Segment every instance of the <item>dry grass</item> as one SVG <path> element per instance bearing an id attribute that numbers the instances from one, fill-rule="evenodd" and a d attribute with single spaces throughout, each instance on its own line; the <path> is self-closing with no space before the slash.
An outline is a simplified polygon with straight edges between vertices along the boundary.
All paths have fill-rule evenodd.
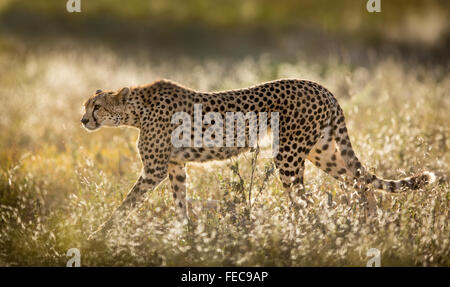
<path id="1" fill-rule="evenodd" d="M 178 57 L 156 61 L 140 54 L 122 59 L 105 47 L 83 48 L 70 43 L 63 48 L 22 50 L 20 45 L 3 43 L 0 47 L 0 88 L 0 261 L 0 265 L 35 265 L 65 266 L 67 249 L 80 248 L 82 265 L 207 266 L 215 265 L 238 266 L 318 266 L 364 266 L 369 258 L 366 253 L 371 247 L 381 250 L 381 265 L 450 266 L 449 224 L 450 128 L 450 76 L 447 69 L 427 66 L 394 58 L 383 58 L 380 54 L 368 67 L 353 67 L 350 63 L 331 57 L 326 65 L 309 62 L 307 57 L 299 56 L 296 61 L 281 62 L 264 55 L 240 59 L 195 59 Z M 336 181 L 309 165 L 305 176 L 312 203 L 305 209 L 297 212 L 289 208 L 289 200 L 283 193 L 276 172 L 263 184 L 271 161 L 259 160 L 255 172 L 252 194 L 254 201 L 250 210 L 247 203 L 251 172 L 251 154 L 230 161 L 189 166 L 188 196 L 195 198 L 223 200 L 219 212 L 196 211 L 190 229 L 178 223 L 167 181 L 148 195 L 144 205 L 104 240 L 89 242 L 85 239 L 118 205 L 136 178 L 141 167 L 135 149 L 136 129 L 104 129 L 95 133 L 87 133 L 79 123 L 84 99 L 98 88 L 114 89 L 126 85 L 146 83 L 161 77 L 165 77 L 202 90 L 216 90 L 243 87 L 278 78 L 290 77 L 315 80 L 333 91 L 344 109 L 351 138 L 356 151 L 363 163 L 378 175 L 393 178 L 407 176 L 422 170 L 435 171 L 439 179 L 437 184 L 418 191 L 394 195 L 376 192 L 380 207 L 377 221 L 366 221 L 354 190 L 340 186 Z M 240 180 L 230 167 L 238 163 Z"/>

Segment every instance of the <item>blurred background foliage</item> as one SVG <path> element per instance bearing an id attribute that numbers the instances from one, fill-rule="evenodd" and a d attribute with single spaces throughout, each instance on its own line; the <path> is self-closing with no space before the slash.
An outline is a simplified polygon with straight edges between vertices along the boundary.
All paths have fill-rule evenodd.
<path id="1" fill-rule="evenodd" d="M 381 1 L 382 13 L 367 13 L 365 0 L 348 0 L 336 1 L 314 0 L 176 0 L 130 0 L 125 2 L 118 0 L 103 0 L 81 1 L 81 13 L 68 13 L 65 8 L 66 0 L 0 0 L 0 31 L 30 37 L 60 37 L 67 36 L 76 37 L 80 40 L 115 44 L 119 46 L 134 47 L 141 44 L 164 51 L 181 50 L 194 55 L 245 55 L 250 53 L 278 51 L 279 56 L 293 55 L 301 49 L 307 53 L 317 54 L 317 50 L 335 49 L 342 43 L 369 44 L 372 48 L 389 45 L 402 48 L 408 54 L 412 51 L 420 57 L 432 51 L 437 58 L 442 59 L 442 54 L 447 55 L 449 44 L 449 1 L 441 0 L 431 0 L 427 1 L 413 0 Z"/>
<path id="2" fill-rule="evenodd" d="M 372 31 L 402 28 L 410 19 L 415 17 L 419 19 L 427 16 L 431 12 L 436 17 L 436 12 L 448 22 L 445 9 L 450 5 L 446 0 L 434 0 L 426 1 L 412 0 L 382 1 L 382 13 L 366 13 L 366 0 L 347 0 L 337 1 L 315 0 L 229 0 L 225 1 L 217 0 L 151 0 L 147 1 L 137 0 L 122 1 L 118 0 L 102 0 L 82 1 L 82 21 L 88 21 L 94 18 L 124 20 L 128 23 L 140 23 L 160 21 L 171 22 L 179 25 L 204 24 L 216 27 L 238 27 L 244 25 L 250 25 L 277 28 L 283 28 L 291 26 L 312 26 L 331 31 L 356 31 L 360 33 L 364 33 Z M 64 18 L 64 22 L 78 21 L 79 19 L 66 17 L 65 0 L 30 1 L 24 0 L 2 0 L 0 4 L 4 15 L 16 11 L 32 14 L 40 13 L 48 19 Z"/>

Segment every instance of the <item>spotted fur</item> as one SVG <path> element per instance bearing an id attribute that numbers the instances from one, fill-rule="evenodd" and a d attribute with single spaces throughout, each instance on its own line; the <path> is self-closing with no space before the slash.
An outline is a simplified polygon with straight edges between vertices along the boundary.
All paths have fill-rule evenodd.
<path id="1" fill-rule="evenodd" d="M 434 174 L 427 172 L 400 180 L 389 180 L 381 179 L 368 172 L 356 157 L 348 135 L 343 112 L 333 95 L 321 85 L 310 81 L 286 79 L 269 82 L 245 89 L 208 93 L 196 91 L 166 80 L 160 80 L 145 86 L 126 87 L 117 92 L 111 91 L 105 92 L 98 90 L 85 104 L 86 112 L 82 119 L 84 126 L 91 131 L 103 126 L 131 126 L 140 129 L 138 148 L 143 164 L 143 170 L 139 178 L 123 202 L 103 228 L 109 226 L 116 217 L 141 201 L 144 193 L 153 189 L 168 176 L 171 183 L 174 199 L 181 216 L 187 219 L 186 196 L 186 178 L 185 163 L 190 162 L 200 162 L 226 159 L 248 150 L 248 147 L 223 148 L 191 147 L 175 148 L 171 143 L 171 133 L 178 125 L 170 123 L 174 112 L 188 112 L 193 123 L 194 104 L 202 104 L 203 114 L 210 112 L 218 112 L 225 118 L 225 112 L 279 112 L 279 151 L 274 159 L 284 188 L 291 197 L 299 194 L 303 188 L 304 163 L 306 159 L 338 180 L 349 183 L 357 182 L 392 192 L 407 189 L 417 189 L 434 180 Z M 194 145 L 194 125 L 192 125 L 192 142 Z M 209 126 L 203 123 L 202 132 Z M 248 141 L 248 128 L 245 135 Z"/>

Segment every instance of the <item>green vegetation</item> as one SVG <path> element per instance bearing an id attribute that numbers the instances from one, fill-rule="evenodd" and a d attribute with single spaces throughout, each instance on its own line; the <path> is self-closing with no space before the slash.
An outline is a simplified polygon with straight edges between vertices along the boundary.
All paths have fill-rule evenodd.
<path id="1" fill-rule="evenodd" d="M 0 2 L 0 234 L 0 266 L 66 266 L 68 248 L 80 248 L 82 266 L 208 266 L 213 265 L 250 266 L 366 266 L 367 250 L 374 247 L 381 250 L 381 265 L 450 266 L 449 218 L 450 138 L 450 78 L 448 60 L 448 20 L 439 16 L 447 2 L 431 0 L 424 8 L 415 2 L 403 10 L 407 1 L 386 14 L 366 16 L 363 4 L 355 8 L 346 1 L 329 9 L 318 9 L 323 1 L 275 1 L 244 1 L 250 8 L 242 8 L 239 1 L 181 1 L 169 6 L 162 0 L 146 5 L 134 0 L 125 6 L 119 1 L 83 1 L 85 14 L 73 15 L 60 10 L 61 1 L 4 1 Z M 361 161 L 378 176 L 395 179 L 429 169 L 438 175 L 438 183 L 418 191 L 395 194 L 375 192 L 380 207 L 377 220 L 366 220 L 354 190 L 343 186 L 310 164 L 304 176 L 311 204 L 299 212 L 289 208 L 289 198 L 283 193 L 276 171 L 270 175 L 270 161 L 258 158 L 253 184 L 251 210 L 247 201 L 251 177 L 253 153 L 228 161 L 189 166 L 188 196 L 197 199 L 217 199 L 222 201 L 218 212 L 192 209 L 192 226 L 188 228 L 178 223 L 168 181 L 148 194 L 145 203 L 105 239 L 89 242 L 86 237 L 104 221 L 119 204 L 136 179 L 141 167 L 135 148 L 138 131 L 131 129 L 103 129 L 94 133 L 87 133 L 79 123 L 84 100 L 97 89 L 117 89 L 126 85 L 144 84 L 159 78 L 168 78 L 201 90 L 218 90 L 244 87 L 265 81 L 285 77 L 308 79 L 321 83 L 335 94 L 344 110 L 352 143 Z M 414 24 L 405 24 L 412 15 L 427 17 L 423 10 L 435 12 L 435 25 L 408 35 Z M 352 27 L 343 11 L 373 20 L 375 25 Z M 116 31 L 109 30 L 116 17 L 122 19 Z M 384 12 L 393 5 L 384 0 Z M 21 15 L 29 15 L 27 21 L 19 22 Z M 388 33 L 384 25 L 393 25 Z"/>

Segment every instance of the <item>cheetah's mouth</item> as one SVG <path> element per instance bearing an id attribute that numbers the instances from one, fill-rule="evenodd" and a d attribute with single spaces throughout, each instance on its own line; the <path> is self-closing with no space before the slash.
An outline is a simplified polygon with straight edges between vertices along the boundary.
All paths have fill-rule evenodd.
<path id="1" fill-rule="evenodd" d="M 98 120 L 95 116 L 93 112 L 92 115 L 92 121 L 94 124 L 93 128 L 92 126 L 88 126 L 86 123 L 85 128 L 87 128 L 87 129 L 92 131 L 98 129 L 101 125 L 98 121 Z"/>
<path id="2" fill-rule="evenodd" d="M 98 129 L 100 126 L 101 125 L 97 123 L 96 122 L 94 127 L 85 126 L 86 129 L 87 127 L 87 129 L 92 131 Z"/>

